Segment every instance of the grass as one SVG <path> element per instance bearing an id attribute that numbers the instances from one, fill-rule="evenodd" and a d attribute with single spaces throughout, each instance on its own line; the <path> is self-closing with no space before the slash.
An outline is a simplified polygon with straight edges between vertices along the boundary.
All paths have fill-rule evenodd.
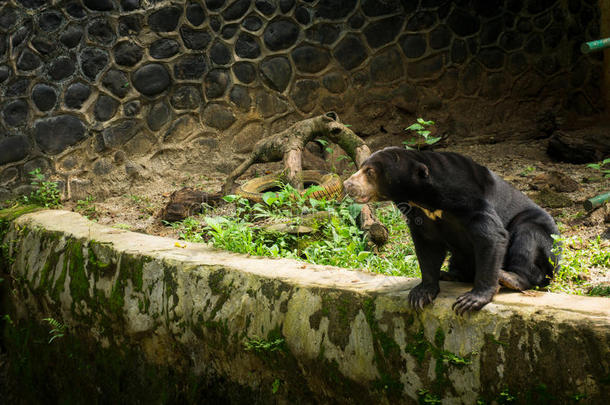
<path id="1" fill-rule="evenodd" d="M 211 210 L 204 216 L 188 218 L 171 226 L 178 230 L 181 239 L 194 242 L 208 242 L 216 247 L 235 252 L 261 256 L 291 258 L 311 263 L 363 270 L 389 275 L 421 277 L 417 259 L 406 222 L 398 209 L 392 204 L 377 206 L 377 217 L 390 230 L 390 241 L 379 249 L 372 249 L 356 222 L 360 207 L 347 197 L 343 202 L 310 199 L 287 186 L 278 193 L 267 193 L 262 204 L 254 204 L 245 199 L 227 195 L 226 200 L 233 204 L 233 211 L 221 215 L 220 211 Z M 584 295 L 610 295 L 610 286 L 596 286 L 590 281 L 593 275 L 610 274 L 610 250 L 601 238 L 585 239 L 578 237 L 561 238 L 563 248 L 561 266 L 546 291 Z M 265 224 L 289 221 L 295 225 L 303 225 L 311 215 L 317 212 L 327 213 L 329 219 L 307 224 L 314 232 L 298 235 L 265 230 Z"/>

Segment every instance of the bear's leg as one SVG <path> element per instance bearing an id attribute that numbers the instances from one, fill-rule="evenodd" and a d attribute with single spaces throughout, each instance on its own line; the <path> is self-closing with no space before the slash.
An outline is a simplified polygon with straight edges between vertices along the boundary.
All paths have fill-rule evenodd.
<path id="1" fill-rule="evenodd" d="M 449 260 L 449 267 L 448 272 L 441 271 L 440 276 L 440 281 L 473 282 L 475 265 L 473 260 L 469 260 L 467 256 L 459 252 L 451 251 L 451 256 Z"/>
<path id="2" fill-rule="evenodd" d="M 547 286 L 552 275 L 554 266 L 548 259 L 551 255 L 552 239 L 546 229 L 535 223 L 522 223 L 509 230 L 511 235 L 509 245 L 503 267 L 508 274 L 504 275 L 506 284 L 510 284 L 518 289 L 522 291 L 537 286 Z"/>
<path id="3" fill-rule="evenodd" d="M 446 256 L 447 252 L 445 246 L 442 242 L 427 239 L 420 235 L 417 230 L 412 229 L 411 233 L 422 276 L 422 282 L 409 292 L 409 302 L 413 308 L 420 309 L 429 304 L 435 299 L 440 290 L 439 286 L 440 268 Z"/>
<path id="4" fill-rule="evenodd" d="M 499 217 L 493 210 L 488 210 L 475 214 L 469 221 L 467 226 L 473 246 L 475 266 L 474 289 L 458 297 L 456 301 L 452 306 L 456 313 L 460 315 L 468 311 L 480 309 L 492 300 L 499 287 L 500 268 L 506 253 L 506 248 L 508 240 L 508 234 Z"/>

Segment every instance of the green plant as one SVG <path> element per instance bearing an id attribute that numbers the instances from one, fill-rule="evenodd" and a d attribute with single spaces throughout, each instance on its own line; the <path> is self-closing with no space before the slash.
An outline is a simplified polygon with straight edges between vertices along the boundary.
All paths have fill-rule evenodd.
<path id="1" fill-rule="evenodd" d="M 35 189 L 29 194 L 31 195 L 23 197 L 24 203 L 39 205 L 48 208 L 58 207 L 61 205 L 60 198 L 60 191 L 56 182 L 48 181 L 45 180 L 45 175 L 40 172 L 42 171 L 38 168 L 28 173 L 32 176 L 31 184 Z"/>
<path id="2" fill-rule="evenodd" d="M 507 387 L 499 394 L 497 401 L 500 404 L 510 404 L 516 402 L 516 397 L 510 394 L 510 393 Z"/>
<path id="3" fill-rule="evenodd" d="M 283 338 L 279 338 L 272 340 L 268 340 L 256 338 L 250 338 L 244 342 L 244 346 L 245 350 L 255 352 L 259 354 L 264 353 L 277 352 L 285 350 L 285 341 Z"/>
<path id="4" fill-rule="evenodd" d="M 441 399 L 437 396 L 429 392 L 428 390 L 424 389 L 420 389 L 417 393 L 419 398 L 418 403 L 422 405 L 433 405 L 440 404 L 442 403 Z"/>
<path id="5" fill-rule="evenodd" d="M 434 125 L 436 123 L 433 121 L 427 121 L 422 118 L 418 118 L 416 122 L 404 129 L 407 130 L 414 131 L 418 136 L 423 139 L 425 145 L 432 145 L 440 141 L 442 137 L 434 137 L 430 136 L 431 132 L 430 130 L 426 129 L 427 128 Z M 420 149 L 421 141 L 417 138 L 413 138 L 406 141 L 402 141 L 406 149 L 414 149 L 413 146 L 416 146 L 417 149 Z"/>
<path id="6" fill-rule="evenodd" d="M 275 394 L 277 393 L 281 385 L 281 380 L 277 379 L 276 378 L 272 384 L 272 393 Z"/>
<path id="7" fill-rule="evenodd" d="M 114 225 L 113 224 L 113 228 L 125 230 L 127 230 L 131 229 L 131 225 L 123 223 L 118 223 Z"/>
<path id="8" fill-rule="evenodd" d="M 80 213 L 86 217 L 90 219 L 97 217 L 97 212 L 96 208 L 94 204 L 96 198 L 92 196 L 87 196 L 85 200 L 77 200 L 76 211 Z"/>
<path id="9" fill-rule="evenodd" d="M 537 169 L 533 166 L 528 166 L 522 170 L 519 174 L 522 177 L 526 177 L 530 174 L 534 172 Z"/>
<path id="10" fill-rule="evenodd" d="M 52 329 L 48 332 L 51 336 L 51 337 L 48 342 L 49 344 L 53 342 L 53 340 L 63 337 L 65 334 L 65 330 L 66 326 L 53 318 L 43 318 L 44 321 L 48 322 Z"/>
<path id="11" fill-rule="evenodd" d="M 606 158 L 601 162 L 588 164 L 587 167 L 592 168 L 594 169 L 602 172 L 604 178 L 610 178 L 610 158 Z"/>

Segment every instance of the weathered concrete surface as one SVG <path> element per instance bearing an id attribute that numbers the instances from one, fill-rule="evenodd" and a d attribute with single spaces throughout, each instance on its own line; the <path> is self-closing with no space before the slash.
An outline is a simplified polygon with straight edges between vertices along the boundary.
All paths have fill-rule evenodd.
<path id="1" fill-rule="evenodd" d="M 382 276 L 285 260 L 262 259 L 218 251 L 209 247 L 115 229 L 93 223 L 74 213 L 63 211 L 42 211 L 23 215 L 4 229 L 0 265 L 4 267 L 5 289 L 4 300 L 11 312 L 12 322 L 5 325 L 3 340 L 11 355 L 13 370 L 21 381 L 43 379 L 45 394 L 60 402 L 85 400 L 143 402 L 181 402 L 326 403 L 438 403 L 448 404 L 505 403 L 570 403 L 607 404 L 610 397 L 610 299 L 537 293 L 535 297 L 517 293 L 501 293 L 479 313 L 459 318 L 449 308 L 458 294 L 470 288 L 466 285 L 442 283 L 442 292 L 433 305 L 418 314 L 407 306 L 406 296 L 418 280 Z M 41 319 L 51 317 L 66 325 L 64 335 L 47 344 L 49 327 L 41 330 Z M 60 370 L 72 373 L 62 377 Z"/>

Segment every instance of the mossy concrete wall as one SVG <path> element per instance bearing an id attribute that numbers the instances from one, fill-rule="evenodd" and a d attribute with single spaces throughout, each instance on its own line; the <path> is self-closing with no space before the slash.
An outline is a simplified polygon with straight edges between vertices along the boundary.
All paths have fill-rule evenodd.
<path id="1" fill-rule="evenodd" d="M 43 399 L 59 402 L 170 403 L 387 403 L 438 403 L 449 404 L 500 403 L 568 403 L 607 404 L 610 397 L 610 299 L 538 293 L 533 297 L 517 293 L 501 293 L 479 313 L 460 317 L 450 310 L 456 296 L 467 289 L 466 285 L 443 283 L 441 294 L 432 306 L 418 313 L 408 307 L 406 297 L 418 280 L 383 276 L 285 260 L 262 259 L 223 252 L 205 246 L 125 231 L 95 224 L 74 213 L 62 211 L 42 211 L 26 214 L 3 226 L 1 258 L 4 286 L 2 311 L 11 315 L 3 327 L 3 342 L 9 354 L 9 378 L 13 384 L 33 384 L 25 394 L 30 400 Z M 44 318 L 54 318 L 66 327 L 50 334 L 51 325 Z"/>

